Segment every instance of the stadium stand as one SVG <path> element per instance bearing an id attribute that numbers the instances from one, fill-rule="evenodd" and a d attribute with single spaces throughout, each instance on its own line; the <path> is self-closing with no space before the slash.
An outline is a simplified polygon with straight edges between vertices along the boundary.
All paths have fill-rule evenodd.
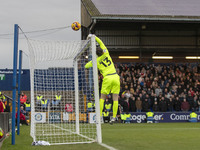
<path id="1" fill-rule="evenodd" d="M 124 112 L 128 111 L 132 111 L 131 108 L 136 106 L 130 106 L 130 105 L 135 105 L 138 103 L 132 103 L 128 95 L 134 96 L 137 101 L 138 96 L 142 102 L 142 111 L 145 112 L 149 109 L 153 110 L 153 107 L 157 111 L 165 112 L 170 111 L 192 111 L 190 110 L 200 111 L 199 106 L 200 108 L 200 92 L 199 94 L 200 86 L 200 79 L 197 72 L 197 65 L 187 64 L 148 64 L 138 63 L 134 65 L 130 63 L 131 64 L 123 64 L 117 65 L 117 71 L 120 76 L 121 83 L 120 100 L 121 107 L 125 106 Z M 188 104 L 189 109 L 182 109 L 181 105 L 184 105 L 184 98 Z M 124 105 L 125 102 L 128 105 Z M 127 98 L 129 99 L 127 103 Z"/>

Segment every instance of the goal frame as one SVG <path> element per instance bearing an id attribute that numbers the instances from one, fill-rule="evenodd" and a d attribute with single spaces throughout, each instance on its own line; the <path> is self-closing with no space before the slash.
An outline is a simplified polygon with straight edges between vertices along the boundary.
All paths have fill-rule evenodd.
<path id="1" fill-rule="evenodd" d="M 96 44 L 95 35 L 92 35 L 90 39 L 90 46 L 92 50 L 92 61 L 93 65 L 92 69 L 93 71 L 94 93 L 95 101 L 96 109 L 95 107 L 96 119 L 96 137 L 95 141 L 100 144 L 102 143 L 101 121 L 100 112 L 99 94 L 98 75 L 96 49 Z M 80 135 L 81 136 L 80 132 L 79 115 L 79 92 L 78 69 L 78 56 L 80 56 L 83 51 L 84 51 L 85 47 L 83 47 L 79 54 L 77 54 L 76 58 L 75 56 L 73 61 L 74 71 L 74 75 L 75 101 L 75 124 L 76 134 Z M 30 62 L 31 70 L 30 68 L 31 95 L 31 119 L 32 117 L 31 126 L 31 130 L 30 134 L 32 137 L 34 142 L 35 140 L 36 142 L 36 134 L 35 136 L 36 128 L 36 123 L 32 120 L 35 120 L 35 112 L 35 106 L 34 97 L 35 99 L 34 90 L 34 68 L 35 70 L 34 61 L 34 55 L 33 55 L 29 58 Z M 65 144 L 69 144 L 86 143 L 92 143 L 90 142 L 73 142 L 69 143 L 55 143 L 51 145 Z M 83 137 L 85 137 L 84 134 Z M 31 51 L 30 54 L 31 56 Z"/>

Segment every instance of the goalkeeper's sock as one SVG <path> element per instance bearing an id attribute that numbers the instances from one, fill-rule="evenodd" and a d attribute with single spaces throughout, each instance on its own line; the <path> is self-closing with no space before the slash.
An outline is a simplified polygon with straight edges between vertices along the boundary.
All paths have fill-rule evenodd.
<path id="1" fill-rule="evenodd" d="M 118 99 L 117 101 L 113 101 L 113 118 L 116 118 L 117 113 L 118 109 Z"/>
<path id="2" fill-rule="evenodd" d="M 100 116 L 102 116 L 102 114 L 104 106 L 104 102 L 105 100 L 104 99 L 100 99 Z"/>

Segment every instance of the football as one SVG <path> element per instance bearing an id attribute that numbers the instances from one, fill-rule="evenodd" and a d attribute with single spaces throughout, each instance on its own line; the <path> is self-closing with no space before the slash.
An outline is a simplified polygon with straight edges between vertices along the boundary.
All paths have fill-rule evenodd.
<path id="1" fill-rule="evenodd" d="M 81 24 L 80 23 L 76 21 L 77 22 L 73 22 L 71 26 L 74 31 L 78 31 L 81 27 Z"/>

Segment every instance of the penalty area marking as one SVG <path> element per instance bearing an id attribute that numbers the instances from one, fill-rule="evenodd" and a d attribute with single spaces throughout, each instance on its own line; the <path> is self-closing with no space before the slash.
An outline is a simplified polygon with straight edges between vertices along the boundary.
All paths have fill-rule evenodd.
<path id="1" fill-rule="evenodd" d="M 103 143 L 100 143 L 102 144 L 98 144 L 110 150 L 118 150 L 116 149 L 115 148 Z"/>

